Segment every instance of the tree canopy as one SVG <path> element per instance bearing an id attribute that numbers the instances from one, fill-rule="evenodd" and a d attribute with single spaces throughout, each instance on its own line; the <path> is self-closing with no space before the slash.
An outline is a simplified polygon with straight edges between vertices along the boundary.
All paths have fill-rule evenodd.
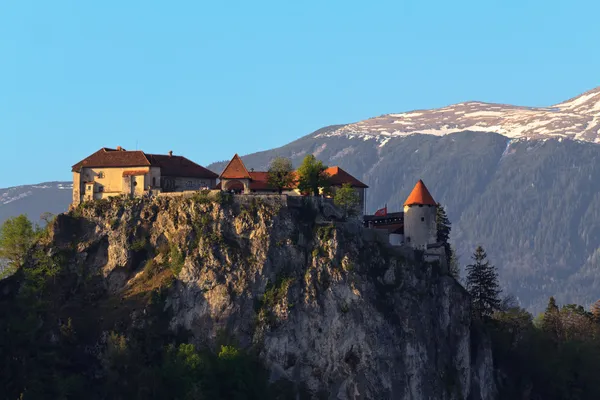
<path id="1" fill-rule="evenodd" d="M 354 188 L 350 184 L 346 183 L 339 189 L 335 192 L 334 199 L 334 204 L 342 209 L 345 217 L 356 215 L 360 212 L 359 208 L 360 202 L 360 198 L 358 194 Z"/>
<path id="2" fill-rule="evenodd" d="M 314 155 L 308 154 L 304 159 L 297 171 L 298 177 L 298 189 L 303 193 L 309 193 L 316 196 L 320 195 L 320 189 L 326 190 L 329 186 L 329 177 L 326 172 L 327 166 L 321 161 L 316 159 Z"/>
<path id="3" fill-rule="evenodd" d="M 272 186 L 276 188 L 281 195 L 283 189 L 290 188 L 294 180 L 292 163 L 290 159 L 282 157 L 275 157 L 270 163 L 268 171 L 268 183 Z"/>
<path id="4" fill-rule="evenodd" d="M 21 214 L 19 216 L 7 219 L 0 228 L 0 259 L 5 259 L 8 263 L 8 269 L 14 269 L 20 267 L 24 262 L 27 252 L 35 239 L 36 232 L 32 224 L 25 215 Z"/>

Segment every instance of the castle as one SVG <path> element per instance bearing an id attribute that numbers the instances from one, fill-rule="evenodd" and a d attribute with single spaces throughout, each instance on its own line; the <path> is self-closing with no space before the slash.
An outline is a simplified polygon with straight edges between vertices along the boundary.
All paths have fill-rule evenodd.
<path id="1" fill-rule="evenodd" d="M 167 155 L 149 154 L 140 150 L 128 151 L 119 146 L 115 149 L 102 148 L 73 166 L 73 207 L 85 201 L 124 195 L 139 196 L 191 192 L 202 190 L 222 190 L 245 195 L 272 194 L 279 191 L 269 183 L 267 171 L 248 170 L 239 156 L 236 153 L 219 175 L 182 156 L 175 156 L 171 150 Z M 386 234 L 391 245 L 398 246 L 407 246 L 423 252 L 426 260 L 439 260 L 444 251 L 443 244 L 437 242 L 437 231 L 436 220 L 437 204 L 423 182 L 419 180 L 404 203 L 403 212 L 387 213 L 387 207 L 372 215 L 365 215 L 365 199 L 368 186 L 341 168 L 334 165 L 326 170 L 331 187 L 328 195 L 330 199 L 342 185 L 350 185 L 357 193 L 359 200 L 359 211 L 367 228 L 375 229 Z M 296 178 L 294 183 L 281 192 L 286 195 L 296 196 L 307 195 L 298 190 Z"/>

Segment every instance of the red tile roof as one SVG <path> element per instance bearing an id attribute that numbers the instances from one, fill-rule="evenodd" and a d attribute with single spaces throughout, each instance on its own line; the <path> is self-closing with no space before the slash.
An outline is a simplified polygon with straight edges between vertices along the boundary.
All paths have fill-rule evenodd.
<path id="1" fill-rule="evenodd" d="M 406 200 L 403 206 L 418 205 L 437 205 L 437 204 L 428 190 L 424 184 L 422 180 L 419 180 Z"/>
<path id="2" fill-rule="evenodd" d="M 170 155 L 166 155 L 146 154 L 151 163 L 152 166 L 156 166 L 161 168 L 161 176 L 174 177 L 185 177 L 196 178 L 215 179 L 219 176 L 217 174 L 205 168 L 182 156 Z"/>
<path id="3" fill-rule="evenodd" d="M 238 154 L 235 154 L 231 161 L 227 165 L 219 177 L 221 179 L 251 179 L 250 175 Z"/>
<path id="4" fill-rule="evenodd" d="M 251 179 L 250 186 L 250 190 L 278 190 L 272 186 L 268 182 L 268 172 L 257 172 L 253 171 L 249 173 Z"/>
<path id="5" fill-rule="evenodd" d="M 96 152 L 71 167 L 73 172 L 79 172 L 84 167 L 126 167 L 149 166 L 151 165 L 143 151 L 133 151 L 119 150 L 107 148 L 102 148 Z"/>
<path id="6" fill-rule="evenodd" d="M 123 149 L 117 149 L 103 148 L 96 152 L 71 167 L 73 172 L 80 172 L 83 167 L 98 168 L 148 167 L 150 166 L 161 167 L 161 176 L 170 176 L 217 179 L 217 174 L 201 166 L 182 156 L 162 155 L 147 154 L 142 151 L 127 151 Z"/>
<path id="7" fill-rule="evenodd" d="M 364 188 L 368 188 L 368 186 L 357 179 L 338 166 L 336 166 L 327 168 L 325 172 L 329 174 L 329 180 L 332 185 L 336 186 L 340 186 L 347 183 L 354 187 Z"/>

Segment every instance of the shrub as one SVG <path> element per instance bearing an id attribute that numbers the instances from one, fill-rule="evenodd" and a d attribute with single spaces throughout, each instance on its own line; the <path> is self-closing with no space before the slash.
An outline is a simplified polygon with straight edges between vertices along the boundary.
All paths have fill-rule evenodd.
<path id="1" fill-rule="evenodd" d="M 130 245 L 130 249 L 133 251 L 139 251 L 143 250 L 146 246 L 147 245 L 147 241 L 146 238 L 141 238 L 136 240 Z"/>
<path id="2" fill-rule="evenodd" d="M 172 271 L 175 276 L 179 276 L 180 273 L 184 265 L 185 260 L 185 256 L 175 244 L 172 244 L 170 248 L 170 254 L 169 252 L 170 262 L 170 266 Z"/>
<path id="3" fill-rule="evenodd" d="M 221 191 L 217 192 L 215 198 L 215 202 L 221 205 L 227 205 L 232 204 L 233 200 L 233 195 L 229 193 Z"/>

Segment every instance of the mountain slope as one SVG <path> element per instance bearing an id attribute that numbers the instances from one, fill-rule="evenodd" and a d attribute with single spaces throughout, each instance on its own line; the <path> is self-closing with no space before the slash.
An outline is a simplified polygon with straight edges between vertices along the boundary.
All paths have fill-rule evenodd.
<path id="1" fill-rule="evenodd" d="M 6 188 L 0 188 L 0 225 L 8 218 L 24 213 L 34 222 L 38 221 L 42 213 L 49 212 L 56 214 L 66 211 L 72 199 L 72 182 L 46 182 L 34 185 L 28 185 Z"/>

